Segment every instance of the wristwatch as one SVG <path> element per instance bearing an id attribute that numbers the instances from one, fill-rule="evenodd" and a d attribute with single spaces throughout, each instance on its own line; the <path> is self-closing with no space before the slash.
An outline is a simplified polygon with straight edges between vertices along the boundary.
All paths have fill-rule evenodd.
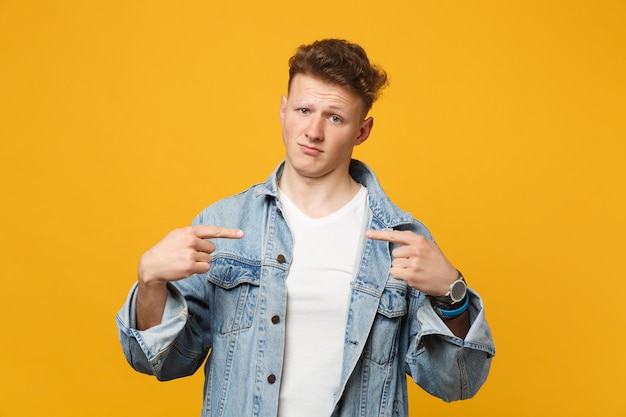
<path id="1" fill-rule="evenodd" d="M 467 286 L 463 276 L 459 271 L 458 279 L 451 283 L 448 291 L 445 295 L 441 296 L 434 296 L 433 298 L 436 302 L 439 307 L 445 308 L 449 307 L 464 300 L 467 294 Z"/>

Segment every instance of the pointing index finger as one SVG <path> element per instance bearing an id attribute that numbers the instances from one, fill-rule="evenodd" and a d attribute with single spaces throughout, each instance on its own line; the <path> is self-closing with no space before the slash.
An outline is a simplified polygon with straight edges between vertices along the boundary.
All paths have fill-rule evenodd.
<path id="1" fill-rule="evenodd" d="M 409 244 L 410 232 L 395 230 L 367 230 L 366 233 L 366 237 L 374 240 L 385 241 L 394 243 Z"/>
<path id="2" fill-rule="evenodd" d="M 242 230 L 233 228 L 229 228 L 220 226 L 206 225 L 198 225 L 193 227 L 196 235 L 201 238 L 223 238 L 238 239 L 242 238 L 244 234 Z"/>

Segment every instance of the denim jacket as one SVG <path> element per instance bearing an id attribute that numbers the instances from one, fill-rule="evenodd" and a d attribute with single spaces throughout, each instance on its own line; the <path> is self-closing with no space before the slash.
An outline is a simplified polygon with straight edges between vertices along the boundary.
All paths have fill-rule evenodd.
<path id="1" fill-rule="evenodd" d="M 161 381 L 193 374 L 206 359 L 202 417 L 276 416 L 281 382 L 285 335 L 286 293 L 285 281 L 291 260 L 293 240 L 277 199 L 277 181 L 283 170 L 282 163 L 265 183 L 256 185 L 241 193 L 215 203 L 200 213 L 193 223 L 239 228 L 246 232 L 243 239 L 217 239 L 210 271 L 168 284 L 169 292 L 162 323 L 145 331 L 135 329 L 135 284 L 116 319 L 123 350 L 129 363 L 138 371 L 154 375 Z M 393 246 L 387 242 L 366 239 L 359 267 L 352 282 L 339 391 L 335 392 L 333 417 L 408 416 L 406 373 L 427 392 L 446 401 L 471 398 L 486 380 L 495 349 L 480 297 L 470 289 L 470 315 L 472 324 L 465 340 L 455 337 L 434 311 L 424 294 L 389 276 Z M 385 195 L 372 171 L 360 162 L 353 160 L 349 169 L 353 178 L 368 189 L 371 218 L 369 228 L 409 230 L 432 239 L 427 229 L 409 214 L 400 210 Z M 324 349 L 324 340 L 319 340 L 319 348 Z"/>

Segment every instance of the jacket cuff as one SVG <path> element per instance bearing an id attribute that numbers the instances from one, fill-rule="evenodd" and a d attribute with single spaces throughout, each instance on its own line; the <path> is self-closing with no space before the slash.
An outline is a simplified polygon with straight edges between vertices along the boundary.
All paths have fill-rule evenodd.
<path id="1" fill-rule="evenodd" d="M 188 311 L 186 301 L 180 292 L 172 285 L 168 283 L 168 293 L 161 323 L 146 330 L 141 331 L 136 329 L 136 304 L 137 282 L 131 289 L 125 303 L 119 312 L 116 317 L 120 331 L 129 338 L 135 339 L 148 360 L 153 363 L 168 349 L 185 326 L 188 315 Z"/>
<path id="2" fill-rule="evenodd" d="M 470 321 L 471 326 L 464 340 L 454 335 L 444 322 L 437 314 L 431 304 L 426 298 L 417 312 L 417 317 L 420 324 L 420 330 L 417 335 L 417 341 L 416 346 L 420 346 L 423 337 L 433 335 L 439 335 L 453 344 L 461 347 L 485 351 L 491 356 L 495 355 L 495 348 L 490 329 L 485 317 L 483 302 L 480 296 L 473 289 L 468 288 Z"/>

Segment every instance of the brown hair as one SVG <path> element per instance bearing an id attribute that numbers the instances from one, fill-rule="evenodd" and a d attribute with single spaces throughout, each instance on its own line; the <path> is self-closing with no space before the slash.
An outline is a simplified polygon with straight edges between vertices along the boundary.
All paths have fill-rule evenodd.
<path id="1" fill-rule="evenodd" d="M 356 44 L 339 39 L 327 39 L 316 41 L 309 45 L 301 45 L 289 61 L 289 88 L 295 75 L 302 74 L 313 76 L 327 82 L 345 87 L 358 95 L 363 101 L 366 113 L 370 110 L 381 89 L 388 84 L 387 76 L 384 70 L 371 64 L 363 48 Z"/>

